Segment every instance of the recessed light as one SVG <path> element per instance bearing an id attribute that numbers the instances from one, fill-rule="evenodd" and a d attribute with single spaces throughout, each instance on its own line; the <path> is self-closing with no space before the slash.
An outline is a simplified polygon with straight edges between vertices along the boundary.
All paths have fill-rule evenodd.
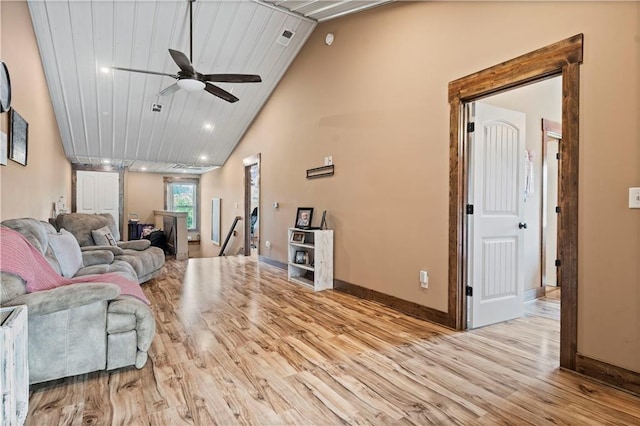
<path id="1" fill-rule="evenodd" d="M 102 159 L 102 163 L 105 164 L 110 164 L 111 161 L 108 159 Z"/>
<path id="2" fill-rule="evenodd" d="M 203 126 L 203 127 L 205 130 L 209 130 L 213 128 L 213 125 L 209 123 L 205 123 Z"/>
<path id="3" fill-rule="evenodd" d="M 200 160 L 206 160 L 208 159 L 207 155 L 202 155 L 198 158 L 200 158 Z"/>
<path id="4" fill-rule="evenodd" d="M 100 70 L 103 74 L 107 74 L 111 71 L 110 68 L 106 67 L 101 67 Z"/>
<path id="5" fill-rule="evenodd" d="M 147 167 L 143 166 L 139 169 L 142 171 L 146 171 L 147 169 Z"/>

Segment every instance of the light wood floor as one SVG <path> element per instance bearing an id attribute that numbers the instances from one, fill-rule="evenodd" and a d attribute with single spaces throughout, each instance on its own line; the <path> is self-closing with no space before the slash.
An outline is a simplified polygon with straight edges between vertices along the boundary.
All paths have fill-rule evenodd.
<path id="1" fill-rule="evenodd" d="M 164 278 L 144 284 L 144 290 L 152 302 L 158 328 L 147 365 L 142 369 L 128 368 L 109 373 L 100 372 L 32 386 L 28 425 L 84 424 L 223 425 L 444 424 L 517 425 L 573 424 L 577 425 L 640 424 L 640 398 L 558 369 L 558 320 L 550 318 L 558 303 L 542 300 L 528 305 L 528 313 L 524 318 L 464 333 L 455 332 L 409 317 L 375 303 L 331 291 L 317 293 L 287 282 L 285 271 L 242 257 L 168 261 Z"/>

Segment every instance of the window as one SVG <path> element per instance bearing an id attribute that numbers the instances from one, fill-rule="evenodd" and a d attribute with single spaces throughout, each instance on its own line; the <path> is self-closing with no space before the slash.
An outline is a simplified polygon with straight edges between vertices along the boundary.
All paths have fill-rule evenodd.
<path id="1" fill-rule="evenodd" d="M 198 231 L 198 214 L 199 196 L 198 185 L 199 181 L 195 179 L 165 178 L 166 190 L 166 209 L 173 211 L 187 212 L 187 225 L 188 231 Z"/>

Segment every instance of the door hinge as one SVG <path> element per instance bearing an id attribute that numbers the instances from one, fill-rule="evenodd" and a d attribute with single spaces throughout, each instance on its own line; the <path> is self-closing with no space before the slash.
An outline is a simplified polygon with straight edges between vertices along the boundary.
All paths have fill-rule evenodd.
<path id="1" fill-rule="evenodd" d="M 467 132 L 469 133 L 473 133 L 475 129 L 475 123 L 473 122 L 468 122 L 467 125 Z"/>
<path id="2" fill-rule="evenodd" d="M 555 213 L 559 213 L 558 214 L 561 212 L 561 208 L 558 206 L 556 206 L 555 209 Z"/>
<path id="3" fill-rule="evenodd" d="M 559 160 L 560 160 L 561 156 L 562 155 L 558 152 L 557 154 L 556 152 L 556 159 Z"/>
<path id="4" fill-rule="evenodd" d="M 555 265 L 556 267 L 560 267 L 561 266 L 561 262 L 560 259 L 556 259 L 555 261 Z"/>
<path id="5" fill-rule="evenodd" d="M 467 285 L 465 288 L 465 295 L 468 296 L 472 297 L 473 295 L 473 289 L 472 287 Z"/>
<path id="6" fill-rule="evenodd" d="M 467 204 L 466 209 L 466 213 L 470 215 L 473 215 L 474 213 L 474 205 L 472 204 Z"/>

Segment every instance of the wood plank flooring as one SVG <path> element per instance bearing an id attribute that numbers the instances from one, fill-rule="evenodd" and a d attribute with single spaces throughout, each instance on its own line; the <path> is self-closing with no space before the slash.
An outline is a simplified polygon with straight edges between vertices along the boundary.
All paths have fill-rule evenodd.
<path id="1" fill-rule="evenodd" d="M 403 425 L 451 424 L 476 425 L 513 424 L 640 425 L 640 398 L 558 369 L 559 331 L 557 301 L 539 300 L 528 306 L 526 317 L 461 334 L 399 313 L 378 304 L 333 291 L 315 292 L 286 281 L 286 272 L 250 258 L 230 257 L 167 262 L 164 276 L 142 286 L 152 303 L 158 330 L 150 351 L 149 361 L 143 369 L 127 368 L 108 373 L 98 372 L 32 386 L 27 425 L 66 425 L 95 424 L 134 425 L 324 425 L 342 424 Z"/>

